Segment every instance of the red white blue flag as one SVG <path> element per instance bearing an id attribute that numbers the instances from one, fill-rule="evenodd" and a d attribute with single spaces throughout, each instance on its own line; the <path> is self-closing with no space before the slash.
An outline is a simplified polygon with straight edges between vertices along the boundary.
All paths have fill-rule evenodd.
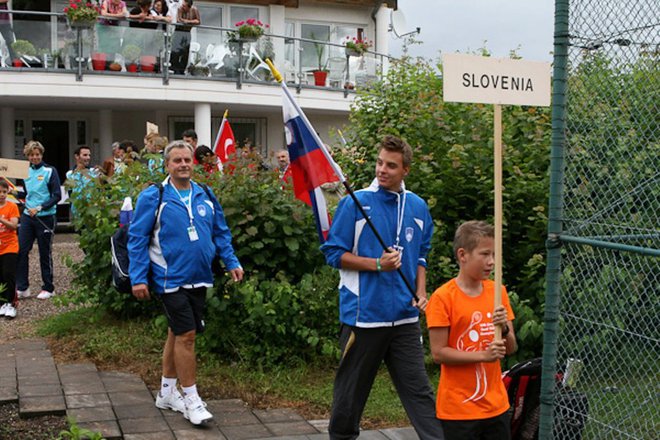
<path id="1" fill-rule="evenodd" d="M 321 243 L 325 242 L 331 225 L 331 221 L 321 185 L 325 183 L 343 181 L 343 175 L 337 164 L 333 161 L 327 150 L 304 114 L 292 97 L 286 85 L 282 84 L 283 88 L 283 110 L 286 140 L 290 158 L 290 168 L 293 179 L 293 186 L 295 197 L 312 207 L 316 219 L 317 229 Z"/>

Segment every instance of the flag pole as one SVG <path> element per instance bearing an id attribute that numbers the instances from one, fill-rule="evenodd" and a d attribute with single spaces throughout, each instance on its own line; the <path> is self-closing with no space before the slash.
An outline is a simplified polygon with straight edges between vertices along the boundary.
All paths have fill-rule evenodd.
<path id="1" fill-rule="evenodd" d="M 318 135 L 314 130 L 310 131 L 330 165 L 352 199 L 385 252 L 391 252 L 391 249 L 386 244 L 376 229 L 370 218 L 357 198 L 351 186 L 347 181 L 340 168 L 335 162 L 331 155 Z M 268 57 L 265 61 L 268 65 L 276 81 L 280 83 L 283 91 L 302 119 L 309 128 L 311 124 L 304 113 L 291 94 L 283 80 L 284 79 Z M 396 269 L 416 302 L 420 301 L 416 291 L 401 269 L 401 268 Z"/>

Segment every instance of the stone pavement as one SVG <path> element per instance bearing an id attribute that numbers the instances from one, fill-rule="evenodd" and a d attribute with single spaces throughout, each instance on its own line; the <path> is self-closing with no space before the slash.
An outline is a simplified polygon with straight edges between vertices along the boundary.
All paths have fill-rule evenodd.
<path id="1" fill-rule="evenodd" d="M 66 415 L 74 418 L 80 426 L 103 434 L 106 439 L 145 440 L 265 439 L 282 440 L 327 439 L 327 420 L 307 421 L 290 409 L 251 409 L 242 400 L 236 399 L 207 401 L 208 407 L 214 418 L 212 422 L 196 428 L 179 413 L 167 410 L 160 410 L 154 406 L 154 394 L 137 375 L 120 372 L 98 371 L 93 363 L 56 365 L 44 340 L 35 339 L 11 342 L 0 346 L 0 371 L 6 372 L 0 376 L 0 404 L 18 401 L 20 418 L 25 418 L 46 415 Z M 418 440 L 412 427 L 363 432 L 359 438 L 366 440 Z M 12 371 L 16 374 L 5 374 Z"/>

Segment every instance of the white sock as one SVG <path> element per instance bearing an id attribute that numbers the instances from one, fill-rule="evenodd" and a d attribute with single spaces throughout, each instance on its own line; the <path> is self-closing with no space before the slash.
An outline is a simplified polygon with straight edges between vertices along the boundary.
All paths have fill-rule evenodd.
<path id="1" fill-rule="evenodd" d="M 162 376 L 161 380 L 161 384 L 160 395 L 164 397 L 168 395 L 176 389 L 176 386 L 177 378 L 169 378 Z"/>
<path id="2" fill-rule="evenodd" d="M 191 385 L 193 386 L 187 387 L 182 387 L 183 392 L 185 397 L 190 399 L 193 400 L 198 397 L 198 392 L 196 386 L 196 384 Z"/>

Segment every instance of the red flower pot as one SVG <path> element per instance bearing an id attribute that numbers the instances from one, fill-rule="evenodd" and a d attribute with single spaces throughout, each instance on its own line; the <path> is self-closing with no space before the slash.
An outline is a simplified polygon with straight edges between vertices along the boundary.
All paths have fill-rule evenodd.
<path id="1" fill-rule="evenodd" d="M 106 59 L 107 55 L 104 53 L 93 53 L 91 57 L 92 59 L 92 64 L 93 70 L 105 70 L 106 66 Z"/>
<path id="2" fill-rule="evenodd" d="M 23 63 L 21 59 L 13 59 L 12 62 L 13 67 L 17 67 L 18 68 L 23 67 Z"/>
<path id="3" fill-rule="evenodd" d="M 132 72 L 134 73 L 138 71 L 138 65 L 136 64 L 128 64 L 126 67 L 126 68 L 128 72 Z"/>
<path id="4" fill-rule="evenodd" d="M 327 77 L 328 73 L 327 71 L 322 71 L 318 70 L 313 72 L 315 84 L 317 86 L 325 86 L 326 84 Z"/>
<path id="5" fill-rule="evenodd" d="M 156 62 L 156 56 L 146 55 L 140 58 L 140 68 L 142 72 L 153 72 Z"/>

